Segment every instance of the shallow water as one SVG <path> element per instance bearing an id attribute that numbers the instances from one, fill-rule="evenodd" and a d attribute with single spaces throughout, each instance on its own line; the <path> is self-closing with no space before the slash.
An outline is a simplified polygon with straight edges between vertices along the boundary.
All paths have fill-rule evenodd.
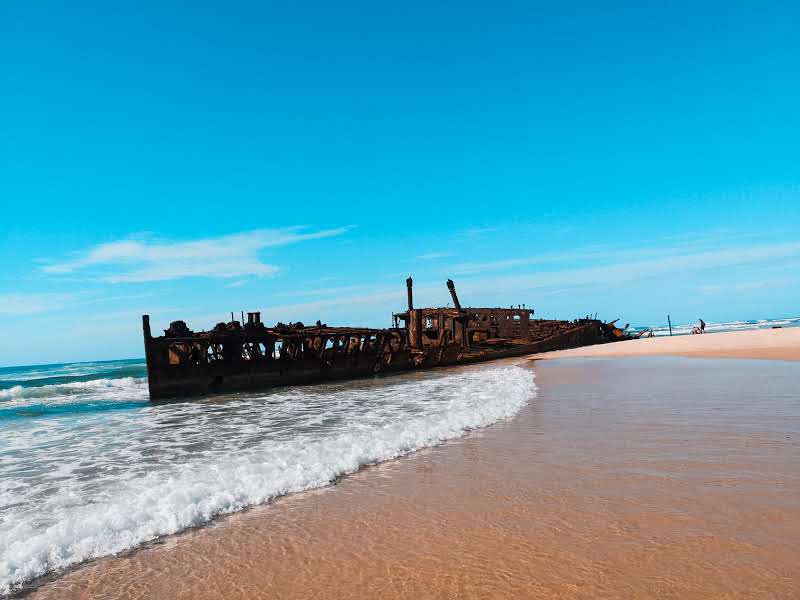
<path id="1" fill-rule="evenodd" d="M 800 587 L 800 364 L 786 362 L 668 358 L 548 361 L 535 365 L 538 395 L 513 418 L 438 447 L 360 471 L 333 488 L 296 495 L 181 535 L 123 558 L 105 559 L 70 573 L 35 592 L 34 598 L 453 598 L 798 598 Z"/>
<path id="2" fill-rule="evenodd" d="M 6 388 L 0 391 L 0 591 L 6 593 L 35 578 L 91 558 L 112 554 L 291 492 L 327 485 L 339 476 L 357 470 L 360 466 L 393 458 L 461 435 L 466 431 L 512 416 L 536 394 L 531 371 L 499 365 L 380 378 L 348 383 L 282 389 L 268 392 L 219 396 L 191 402 L 152 405 L 147 401 L 146 379 L 134 376 L 143 365 L 127 362 L 86 365 L 56 365 L 51 368 L 2 370 Z"/>

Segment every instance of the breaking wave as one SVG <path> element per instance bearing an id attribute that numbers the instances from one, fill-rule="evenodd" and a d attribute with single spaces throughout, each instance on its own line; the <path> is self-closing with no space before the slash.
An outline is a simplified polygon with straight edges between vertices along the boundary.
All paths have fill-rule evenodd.
<path id="1" fill-rule="evenodd" d="M 96 379 L 83 382 L 79 382 L 31 387 L 25 387 L 17 385 L 9 389 L 0 390 L 0 402 L 20 402 L 31 399 L 44 399 L 50 401 L 59 401 L 70 398 L 85 395 L 96 395 L 106 401 L 113 400 L 115 396 L 130 398 L 130 394 L 141 395 L 142 390 L 147 394 L 146 378 L 123 377 L 118 379 Z"/>
<path id="2" fill-rule="evenodd" d="M 0 390 L 18 387 L 36 387 L 72 383 L 84 382 L 101 379 L 118 379 L 127 377 L 142 378 L 146 376 L 146 368 L 142 359 L 87 363 L 74 363 L 50 365 L 41 365 L 22 367 L 10 367 L 0 368 Z"/>
<path id="3" fill-rule="evenodd" d="M 111 413 L 100 411 L 22 419 L 8 426 L 0 420 L 0 447 L 4 457 L 0 473 L 0 593 L 9 593 L 28 581 L 85 560 L 127 550 L 155 538 L 207 522 L 216 517 L 289 493 L 322 486 L 365 465 L 395 458 L 513 416 L 536 394 L 532 371 L 518 367 L 486 366 L 453 371 L 426 372 L 356 382 L 296 388 L 165 405 L 144 404 Z M 146 382 L 128 377 L 115 380 L 104 379 L 35 388 L 11 388 L 0 403 L 74 399 L 109 405 L 146 396 Z"/>
<path id="4" fill-rule="evenodd" d="M 133 404 L 141 404 L 148 401 L 147 378 L 124 377 L 119 379 L 98 379 L 82 382 L 30 387 L 15 386 L 9 389 L 0 390 L 0 420 L 52 414 L 63 414 L 73 412 L 116 410 L 129 407 Z"/>
<path id="5" fill-rule="evenodd" d="M 116 410 L 147 402 L 148 398 L 146 370 L 143 360 L 128 360 L 107 362 L 46 365 L 23 367 L 8 367 L 0 369 L 0 421 L 47 415 L 59 415 L 82 412 Z"/>

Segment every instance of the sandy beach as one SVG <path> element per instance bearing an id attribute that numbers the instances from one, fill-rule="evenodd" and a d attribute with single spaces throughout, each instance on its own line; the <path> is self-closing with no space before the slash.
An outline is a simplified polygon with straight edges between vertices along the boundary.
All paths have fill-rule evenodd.
<path id="1" fill-rule="evenodd" d="M 118 557 L 101 559 L 75 569 L 33 591 L 30 598 L 511 598 L 796 598 L 800 591 L 800 410 L 797 384 L 800 368 L 796 362 L 645 357 L 641 359 L 553 360 L 530 362 L 540 394 L 514 418 L 428 450 L 362 470 L 331 487 L 286 497 Z M 799 331 L 722 334 L 630 343 L 630 348 L 661 347 L 683 354 L 709 352 L 712 347 L 755 354 L 767 347 L 789 347 Z M 733 348 L 730 340 L 748 340 L 746 347 Z"/>
<path id="2" fill-rule="evenodd" d="M 800 360 L 800 328 L 753 330 L 696 335 L 688 335 L 669 337 L 659 337 L 635 340 L 539 354 L 531 357 L 537 359 L 555 359 L 575 357 L 625 357 L 667 355 L 697 357 L 741 358 L 781 360 Z"/>

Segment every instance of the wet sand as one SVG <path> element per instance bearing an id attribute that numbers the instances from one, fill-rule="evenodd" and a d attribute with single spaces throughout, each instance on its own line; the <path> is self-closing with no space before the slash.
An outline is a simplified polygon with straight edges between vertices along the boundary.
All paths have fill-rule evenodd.
<path id="1" fill-rule="evenodd" d="M 687 356 L 692 357 L 743 358 L 779 360 L 800 360 L 800 327 L 793 328 L 741 331 L 651 338 L 537 354 L 532 358 L 541 359 L 552 359 L 576 357 L 624 357 L 662 355 Z"/>
<path id="2" fill-rule="evenodd" d="M 710 360 L 660 357 L 631 360 L 538 361 L 534 366 L 540 393 L 516 418 L 408 457 L 365 469 L 327 489 L 291 496 L 118 558 L 103 559 L 76 569 L 34 591 L 32 598 L 542 598 L 798 598 L 800 586 L 800 364 L 791 362 Z"/>

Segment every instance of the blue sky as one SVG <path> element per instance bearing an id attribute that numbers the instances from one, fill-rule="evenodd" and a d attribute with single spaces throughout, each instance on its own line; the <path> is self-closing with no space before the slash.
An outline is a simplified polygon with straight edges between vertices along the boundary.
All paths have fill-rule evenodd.
<path id="1" fill-rule="evenodd" d="M 590 312 L 636 324 L 662 323 L 669 312 L 677 323 L 800 315 L 800 48 L 798 3 L 619 3 L 615 5 L 511 3 L 176 3 L 5 2 L 0 3 L 0 204 L 0 329 L 0 365 L 142 356 L 139 314 L 149 312 L 157 329 L 180 317 L 197 329 L 211 326 L 231 311 L 261 309 L 267 322 L 321 319 L 330 324 L 388 325 L 390 312 L 404 307 L 404 277 L 414 275 L 419 303 L 446 304 L 445 278 L 453 276 L 465 304 L 529 304 L 542 316 L 572 318 Z"/>

